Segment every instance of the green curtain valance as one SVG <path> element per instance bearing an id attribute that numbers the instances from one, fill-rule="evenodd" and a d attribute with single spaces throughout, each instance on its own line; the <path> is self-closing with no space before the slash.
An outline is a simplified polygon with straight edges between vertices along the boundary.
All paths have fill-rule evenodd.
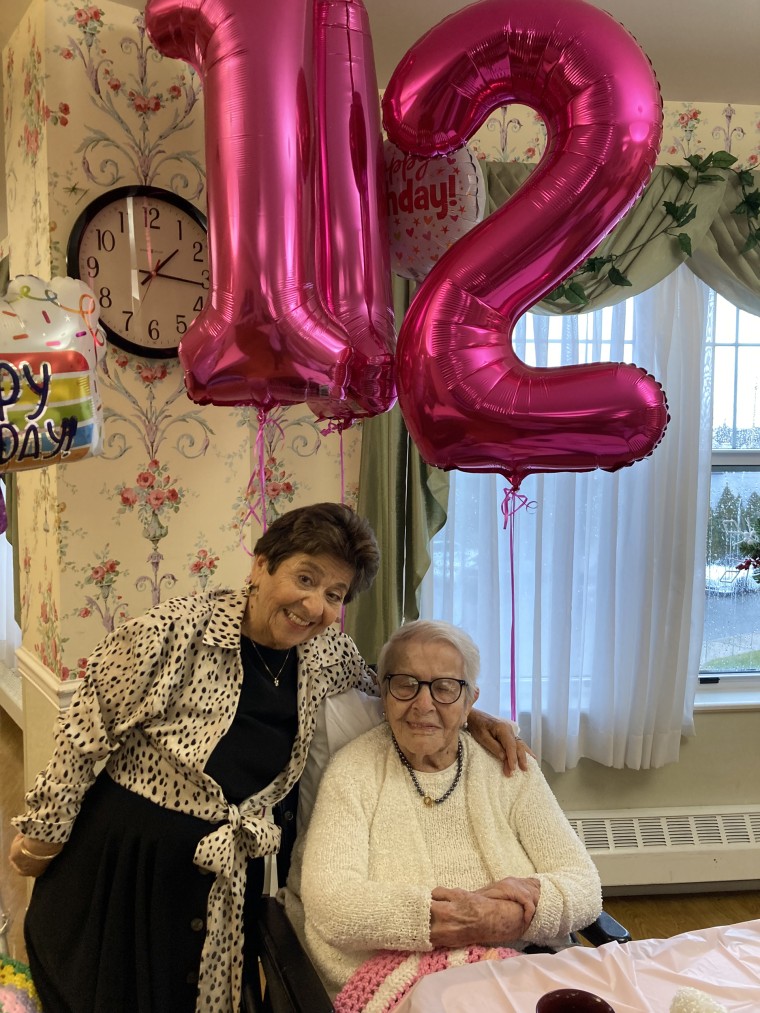
<path id="1" fill-rule="evenodd" d="M 641 197 L 595 250 L 593 256 L 617 255 L 616 265 L 631 283 L 631 287 L 614 285 L 605 276 L 583 275 L 583 284 L 590 302 L 583 306 L 541 301 L 530 312 L 545 314 L 575 314 L 604 308 L 639 294 L 659 282 L 684 262 L 706 283 L 739 307 L 760 315 L 760 249 L 742 253 L 747 237 L 744 219 L 732 213 L 743 197 L 736 173 L 726 171 L 724 180 L 699 186 L 694 193 L 665 166 L 657 166 Z M 535 166 L 521 163 L 486 162 L 484 168 L 488 194 L 487 213 L 491 213 L 504 204 L 529 176 Z M 696 206 L 696 218 L 678 230 L 689 234 L 694 255 L 687 257 L 673 236 L 664 235 L 650 239 L 670 221 L 663 204 L 666 200 L 679 205 L 687 200 Z"/>

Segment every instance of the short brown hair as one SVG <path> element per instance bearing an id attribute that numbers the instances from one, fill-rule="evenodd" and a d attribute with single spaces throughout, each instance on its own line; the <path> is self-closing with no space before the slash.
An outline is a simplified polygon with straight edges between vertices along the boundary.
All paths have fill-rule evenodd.
<path id="1" fill-rule="evenodd" d="M 312 555 L 328 555 L 345 563 L 356 571 L 344 601 L 349 603 L 356 594 L 371 587 L 379 568 L 380 555 L 375 535 L 368 522 L 344 504 L 326 502 L 297 508 L 284 514 L 273 522 L 255 544 L 253 554 L 266 558 L 268 571 L 271 575 L 287 558 L 297 553 Z"/>

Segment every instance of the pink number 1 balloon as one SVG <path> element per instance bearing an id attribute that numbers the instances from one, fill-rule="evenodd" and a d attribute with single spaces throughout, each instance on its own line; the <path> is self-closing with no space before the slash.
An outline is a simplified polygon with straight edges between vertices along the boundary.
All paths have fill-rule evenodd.
<path id="1" fill-rule="evenodd" d="M 211 284 L 209 299 L 179 348 L 189 395 L 199 403 L 255 405 L 261 409 L 307 401 L 319 416 L 346 422 L 387 411 L 395 401 L 393 367 L 394 333 L 377 86 L 367 14 L 360 0 L 149 0 L 144 14 L 149 35 L 161 53 L 190 62 L 203 80 L 206 109 L 205 127 Z"/>
<path id="2" fill-rule="evenodd" d="M 455 244 L 438 263 L 417 292 L 400 331 L 397 366 L 400 405 L 410 431 L 425 460 L 441 468 L 502 473 L 516 489 L 530 472 L 615 470 L 651 454 L 667 424 L 667 407 L 661 386 L 640 367 L 619 363 L 596 363 L 553 368 L 532 368 L 517 358 L 510 341 L 516 319 L 573 271 L 631 206 L 652 172 L 661 136 L 662 106 L 652 66 L 632 37 L 613 18 L 582 0 L 482 0 L 448 17 L 415 44 L 396 69 L 383 99 L 384 121 L 390 139 L 405 151 L 425 156 L 445 153 L 465 143 L 495 108 L 517 101 L 533 107 L 543 117 L 547 130 L 546 154 L 528 179 L 507 204 Z"/>

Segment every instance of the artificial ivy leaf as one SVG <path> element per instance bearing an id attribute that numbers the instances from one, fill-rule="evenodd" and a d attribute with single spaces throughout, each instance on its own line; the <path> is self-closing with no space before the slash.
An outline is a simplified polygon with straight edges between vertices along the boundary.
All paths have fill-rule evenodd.
<path id="1" fill-rule="evenodd" d="M 608 278 L 611 283 L 618 286 L 626 287 L 630 287 L 633 285 L 628 278 L 614 266 L 609 269 Z"/>
<path id="2" fill-rule="evenodd" d="M 760 190 L 756 190 L 745 194 L 743 199 L 733 210 L 732 214 L 743 215 L 750 217 L 756 217 L 760 211 Z"/>
<path id="3" fill-rule="evenodd" d="M 698 173 L 697 183 L 699 184 L 715 182 L 724 182 L 724 177 L 720 175 L 707 173 Z"/>
<path id="4" fill-rule="evenodd" d="M 724 150 L 720 150 L 712 154 L 711 159 L 712 165 L 717 168 L 729 168 L 737 161 L 737 157 Z"/>
<path id="5" fill-rule="evenodd" d="M 582 285 L 577 282 L 572 282 L 566 286 L 565 298 L 573 305 L 584 305 L 588 304 L 588 298 Z"/>
<path id="6" fill-rule="evenodd" d="M 688 256 L 692 256 L 692 248 L 691 237 L 686 233 L 680 233 L 677 238 L 680 249 Z"/>
<path id="7" fill-rule="evenodd" d="M 678 205 L 671 201 L 664 201 L 663 206 L 667 214 L 674 218 L 677 224 L 680 224 L 684 218 L 694 207 L 690 202 Z"/>
<path id="8" fill-rule="evenodd" d="M 593 273 L 598 275 L 604 266 L 612 262 L 612 256 L 605 256 L 603 257 L 590 257 L 579 270 L 583 273 Z"/>
<path id="9" fill-rule="evenodd" d="M 668 165 L 668 167 L 672 173 L 680 182 L 685 183 L 689 181 L 689 174 L 682 166 Z"/>
<path id="10" fill-rule="evenodd" d="M 738 174 L 739 181 L 741 186 L 746 187 L 754 185 L 754 176 L 752 172 L 748 170 L 740 170 Z"/>
<path id="11" fill-rule="evenodd" d="M 696 206 L 691 205 L 688 213 L 681 217 L 677 223 L 678 225 L 683 226 L 689 222 L 695 219 L 697 213 Z"/>
<path id="12" fill-rule="evenodd" d="M 743 253 L 747 253 L 760 246 L 760 239 L 757 233 L 750 233 L 741 252 Z"/>

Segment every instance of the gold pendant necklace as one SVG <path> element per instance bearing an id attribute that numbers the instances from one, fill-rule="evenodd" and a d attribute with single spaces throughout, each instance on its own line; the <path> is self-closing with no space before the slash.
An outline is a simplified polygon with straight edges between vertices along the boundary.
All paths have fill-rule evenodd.
<path id="1" fill-rule="evenodd" d="M 288 649 L 279 671 L 275 674 L 267 663 L 260 651 L 258 646 L 254 640 L 248 637 L 260 660 L 273 682 L 275 687 L 279 687 L 280 678 L 288 662 L 292 648 Z"/>

